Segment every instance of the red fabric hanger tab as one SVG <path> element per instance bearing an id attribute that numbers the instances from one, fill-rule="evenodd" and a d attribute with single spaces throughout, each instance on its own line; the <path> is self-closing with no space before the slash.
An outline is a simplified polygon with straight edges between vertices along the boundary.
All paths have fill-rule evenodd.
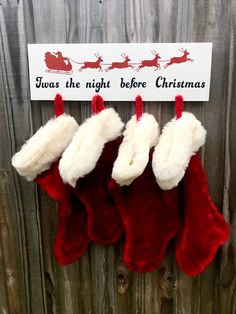
<path id="1" fill-rule="evenodd" d="M 98 94 L 96 94 L 92 99 L 91 105 L 93 113 L 96 114 L 100 112 L 105 109 L 103 98 Z"/>
<path id="2" fill-rule="evenodd" d="M 182 95 L 177 95 L 175 98 L 175 105 L 176 119 L 177 119 L 181 118 L 183 111 L 183 99 Z"/>
<path id="3" fill-rule="evenodd" d="M 60 116 L 60 115 L 64 114 L 64 103 L 61 95 L 59 94 L 60 93 L 56 94 L 54 101 L 54 105 L 56 117 Z"/>
<path id="4" fill-rule="evenodd" d="M 137 121 L 139 121 L 142 115 L 143 111 L 143 104 L 142 97 L 139 95 L 138 95 L 135 100 L 135 107 L 136 117 Z"/>

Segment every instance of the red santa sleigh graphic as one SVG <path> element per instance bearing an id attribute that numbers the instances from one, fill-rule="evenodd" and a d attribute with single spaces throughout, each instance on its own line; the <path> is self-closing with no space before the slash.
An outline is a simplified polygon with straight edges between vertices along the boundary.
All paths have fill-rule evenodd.
<path id="1" fill-rule="evenodd" d="M 47 68 L 46 72 L 64 74 L 73 74 L 72 65 L 70 61 L 70 58 L 66 57 L 63 57 L 62 53 L 59 51 L 55 53 L 47 52 L 45 54 L 45 58 L 44 60 L 48 69 Z"/>
<path id="2" fill-rule="evenodd" d="M 102 56 L 97 53 L 94 54 L 97 60 L 93 61 L 89 61 L 79 62 L 63 56 L 61 51 L 55 52 L 46 52 L 44 60 L 47 66 L 46 72 L 52 73 L 69 74 L 69 75 L 73 73 L 72 67 L 72 63 L 80 65 L 78 71 L 80 72 L 83 70 L 89 69 L 103 71 L 103 66 L 109 66 L 104 70 L 107 72 L 111 70 L 118 69 L 133 69 L 137 71 L 137 72 L 144 68 L 155 68 L 155 70 L 161 70 L 161 61 L 166 63 L 162 68 L 163 70 L 169 67 L 170 65 L 184 63 L 188 61 L 193 62 L 194 60 L 188 57 L 190 53 L 184 48 L 178 49 L 182 52 L 182 56 L 173 57 L 168 60 L 160 60 L 161 58 L 159 54 L 154 50 L 150 51 L 155 57 L 151 59 L 146 59 L 142 60 L 137 63 L 133 63 L 127 54 L 123 53 L 121 55 L 124 59 L 123 61 L 107 63 L 102 63 L 103 61 Z"/>

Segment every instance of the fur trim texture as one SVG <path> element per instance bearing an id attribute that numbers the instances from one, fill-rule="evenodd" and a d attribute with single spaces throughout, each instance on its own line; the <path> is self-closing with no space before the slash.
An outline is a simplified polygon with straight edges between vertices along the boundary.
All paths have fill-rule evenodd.
<path id="1" fill-rule="evenodd" d="M 33 135 L 22 147 L 20 151 L 15 154 L 12 158 L 12 164 L 20 175 L 26 177 L 30 181 L 32 180 L 41 173 L 46 170 L 49 169 L 53 162 L 57 160 L 68 145 L 72 139 L 73 135 L 78 130 L 78 125 L 74 118 L 68 115 L 64 114 L 58 117 L 52 118 Z"/>
<path id="2" fill-rule="evenodd" d="M 154 151 L 152 163 L 153 171 L 156 177 L 156 180 L 160 187 L 165 190 L 171 189 L 177 185 L 183 177 L 190 160 L 191 156 L 193 156 L 205 142 L 206 131 L 201 124 L 201 122 L 191 113 L 185 111 L 179 119 L 174 118 L 170 122 L 166 124 L 160 137 L 160 140 Z"/>
<path id="3" fill-rule="evenodd" d="M 118 156 L 114 164 L 112 173 L 112 177 L 120 186 L 126 185 L 130 185 L 136 178 L 142 174 L 148 162 L 149 158 L 149 153 L 150 149 L 158 143 L 159 133 L 159 127 L 157 122 L 154 116 L 148 113 L 144 113 L 138 122 L 135 114 L 127 124 L 124 133 L 124 137 L 122 142 L 119 148 Z"/>
<path id="4" fill-rule="evenodd" d="M 89 118 L 80 126 L 71 143 L 63 154 L 59 164 L 60 175 L 64 181 L 74 187 L 75 187 L 77 180 L 89 173 L 94 169 L 98 160 L 102 153 L 104 146 L 106 143 L 115 139 L 121 135 L 121 132 L 124 125 L 117 113 L 112 107 L 108 109 L 105 109 Z"/>

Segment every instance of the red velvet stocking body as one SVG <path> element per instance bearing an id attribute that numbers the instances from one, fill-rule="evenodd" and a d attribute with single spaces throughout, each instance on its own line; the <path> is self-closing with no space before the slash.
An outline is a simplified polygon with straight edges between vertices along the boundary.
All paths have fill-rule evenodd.
<path id="1" fill-rule="evenodd" d="M 65 265 L 71 263 L 82 256 L 85 251 L 86 251 L 90 241 L 87 231 L 87 215 L 86 210 L 81 202 L 73 195 L 72 188 L 65 184 L 63 182 L 60 176 L 58 168 L 58 162 L 55 162 L 49 170 L 45 171 L 34 179 L 46 192 L 49 196 L 58 202 L 58 229 L 54 247 L 54 252 L 56 260 L 59 264 Z"/>
<path id="2" fill-rule="evenodd" d="M 125 265 L 130 269 L 139 272 L 147 272 L 156 269 L 161 263 L 163 259 L 168 242 L 175 236 L 179 228 L 179 198 L 178 187 L 168 191 L 162 191 L 157 184 L 152 171 L 151 161 L 151 157 L 143 173 L 128 186 L 120 186 L 112 179 L 110 180 L 109 187 L 112 192 L 123 221 L 126 237 L 123 252 L 123 257 Z"/>
<path id="3" fill-rule="evenodd" d="M 75 190 L 76 195 L 84 204 L 88 212 L 88 232 L 90 237 L 93 241 L 105 244 L 113 243 L 119 239 L 123 230 L 122 221 L 115 203 L 111 194 L 108 188 L 108 182 L 109 182 L 114 161 L 117 156 L 120 140 L 119 139 L 106 143 L 102 153 L 94 169 L 88 174 L 84 178 L 80 178 L 77 182 Z"/>
<path id="4" fill-rule="evenodd" d="M 178 264 L 182 271 L 190 275 L 196 275 L 203 271 L 213 259 L 218 247 L 224 243 L 228 239 L 229 231 L 228 225 L 213 203 L 208 193 L 205 173 L 202 166 L 199 155 L 194 155 L 191 159 L 183 180 L 183 187 L 184 191 L 183 200 L 184 222 L 178 237 L 176 252 L 176 256 Z"/>

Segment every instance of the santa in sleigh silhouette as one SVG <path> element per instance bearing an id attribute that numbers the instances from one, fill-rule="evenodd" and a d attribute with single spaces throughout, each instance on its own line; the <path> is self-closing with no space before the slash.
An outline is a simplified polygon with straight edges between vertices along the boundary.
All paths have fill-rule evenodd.
<path id="1" fill-rule="evenodd" d="M 52 52 L 54 53 L 48 52 L 46 52 L 44 62 L 45 60 L 46 66 L 49 68 L 45 71 L 48 72 L 65 74 L 71 74 L 73 73 L 72 66 L 68 57 L 63 57 L 62 53 L 59 51 L 57 52 Z"/>

